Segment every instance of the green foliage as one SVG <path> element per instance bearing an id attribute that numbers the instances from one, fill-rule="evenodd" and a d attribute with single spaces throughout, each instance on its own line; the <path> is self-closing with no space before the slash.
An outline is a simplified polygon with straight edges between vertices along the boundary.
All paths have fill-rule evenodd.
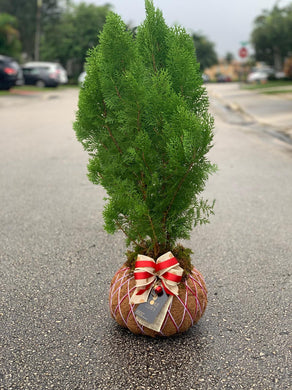
<path id="1" fill-rule="evenodd" d="M 106 16 L 110 9 L 110 5 L 96 6 L 92 4 L 81 3 L 67 8 L 59 17 L 58 23 L 45 25 L 43 31 L 43 37 L 41 45 L 41 58 L 44 60 L 58 60 L 64 65 L 71 59 L 75 65 L 77 62 L 77 70 L 80 74 L 80 68 L 82 69 L 88 49 L 98 45 L 98 35 L 102 28 L 105 22 Z"/>
<path id="2" fill-rule="evenodd" d="M 228 52 L 227 52 L 224 58 L 227 63 L 229 64 L 233 63 L 232 62 L 235 58 L 233 54 L 234 53 Z"/>
<path id="3" fill-rule="evenodd" d="M 29 58 L 33 58 L 34 54 L 35 31 L 36 27 L 37 0 L 0 0 L 0 8 L 1 12 L 5 12 L 14 16 L 18 21 L 18 26 L 20 35 L 20 39 L 22 46 L 22 50 L 26 53 Z M 59 6 L 60 0 L 42 0 L 42 18 L 41 22 L 42 30 L 49 25 L 53 26 L 57 25 L 61 11 Z"/>
<path id="4" fill-rule="evenodd" d="M 11 15 L 5 13 L 0 13 L 0 54 L 17 58 L 20 56 L 21 48 L 21 44 L 19 38 L 19 34 L 17 28 L 17 22 L 16 18 Z"/>
<path id="5" fill-rule="evenodd" d="M 177 239 L 188 238 L 193 225 L 208 222 L 209 215 L 213 213 L 213 206 L 197 197 L 203 191 L 208 175 L 216 169 L 205 156 L 211 147 L 213 135 L 213 119 L 208 112 L 208 99 L 202 83 L 198 64 L 196 60 L 192 38 L 181 27 L 169 28 L 165 23 L 160 11 L 154 8 L 152 1 L 146 0 L 146 21 L 138 27 L 136 39 L 117 14 L 110 13 L 100 37 L 100 45 L 91 51 L 87 61 L 87 76 L 79 98 L 79 108 L 74 126 L 78 139 L 89 153 L 88 177 L 93 183 L 102 185 L 106 189 L 108 196 L 104 212 L 105 229 L 111 234 L 121 228 L 127 238 L 127 243 L 148 251 L 152 250 L 155 256 L 164 251 L 174 248 Z"/>
<path id="6" fill-rule="evenodd" d="M 254 47 L 255 48 L 256 60 L 260 61 L 264 61 L 269 64 L 281 69 L 281 66 L 284 59 L 291 52 L 292 44 L 292 6 L 291 4 L 286 7 L 280 8 L 276 6 L 270 11 L 265 11 L 254 20 L 254 27 L 251 36 L 251 40 Z"/>
<path id="7" fill-rule="evenodd" d="M 192 36 L 194 43 L 195 46 L 197 59 L 200 64 L 201 71 L 204 71 L 204 69 L 208 68 L 218 63 L 218 60 L 214 45 L 206 36 L 200 33 L 193 33 Z"/>

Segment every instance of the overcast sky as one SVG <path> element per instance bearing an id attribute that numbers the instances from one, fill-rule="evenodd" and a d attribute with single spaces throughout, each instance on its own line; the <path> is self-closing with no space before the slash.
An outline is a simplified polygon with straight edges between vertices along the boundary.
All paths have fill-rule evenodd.
<path id="1" fill-rule="evenodd" d="M 253 27 L 253 20 L 265 9 L 271 10 L 277 0 L 154 0 L 155 6 L 161 9 L 168 25 L 178 24 L 186 28 L 188 32 L 200 32 L 205 34 L 215 45 L 215 49 L 219 56 L 224 56 L 228 51 L 237 56 L 241 41 L 248 41 Z M 134 27 L 141 23 L 145 17 L 144 0 L 82 0 L 88 3 L 93 3 L 97 5 L 101 5 L 108 3 L 113 4 L 113 10 L 120 15 L 126 23 L 130 23 Z M 278 0 L 279 6 L 285 6 L 292 2 L 290 0 Z"/>

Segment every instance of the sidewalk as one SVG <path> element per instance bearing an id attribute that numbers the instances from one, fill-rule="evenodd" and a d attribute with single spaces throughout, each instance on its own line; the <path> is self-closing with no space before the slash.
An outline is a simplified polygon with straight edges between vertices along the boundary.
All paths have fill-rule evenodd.
<path id="1" fill-rule="evenodd" d="M 239 83 L 223 83 L 221 84 L 207 84 L 207 90 L 210 96 L 220 101 L 221 104 L 238 113 L 243 115 L 253 122 L 257 122 L 262 125 L 273 127 L 277 131 L 282 133 L 292 139 L 292 93 L 282 94 L 268 95 L 260 93 L 258 90 L 249 90 L 241 89 Z"/>
<path id="2" fill-rule="evenodd" d="M 32 101 L 37 101 L 35 100 L 41 101 L 45 100 L 58 99 L 66 93 L 70 93 L 70 89 L 54 89 L 48 88 L 48 90 L 39 90 L 41 91 L 33 90 L 29 90 L 11 89 L 9 93 L 0 96 L 0 109 L 5 109 L 9 107 L 13 107 L 27 105 L 31 105 Z"/>

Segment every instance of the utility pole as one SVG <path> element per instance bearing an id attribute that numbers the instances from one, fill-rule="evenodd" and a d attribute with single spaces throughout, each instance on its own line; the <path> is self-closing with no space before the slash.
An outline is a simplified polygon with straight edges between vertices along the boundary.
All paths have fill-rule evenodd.
<path id="1" fill-rule="evenodd" d="M 40 44 L 41 26 L 41 16 L 42 0 L 37 0 L 37 4 L 36 23 L 35 41 L 34 60 L 37 61 L 39 60 L 39 50 Z"/>

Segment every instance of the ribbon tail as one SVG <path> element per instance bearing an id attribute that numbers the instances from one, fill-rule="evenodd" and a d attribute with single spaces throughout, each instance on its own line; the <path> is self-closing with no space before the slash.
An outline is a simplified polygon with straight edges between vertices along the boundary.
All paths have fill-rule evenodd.
<path id="1" fill-rule="evenodd" d="M 174 296 L 172 295 L 176 295 L 170 291 L 166 286 L 163 280 L 161 280 L 161 282 L 166 293 L 166 294 Z"/>
<path id="2" fill-rule="evenodd" d="M 134 293 L 133 294 L 130 299 L 130 302 L 133 304 L 138 304 L 142 303 L 147 302 L 149 294 L 151 290 L 151 288 L 146 288 L 148 289 L 135 289 Z"/>

